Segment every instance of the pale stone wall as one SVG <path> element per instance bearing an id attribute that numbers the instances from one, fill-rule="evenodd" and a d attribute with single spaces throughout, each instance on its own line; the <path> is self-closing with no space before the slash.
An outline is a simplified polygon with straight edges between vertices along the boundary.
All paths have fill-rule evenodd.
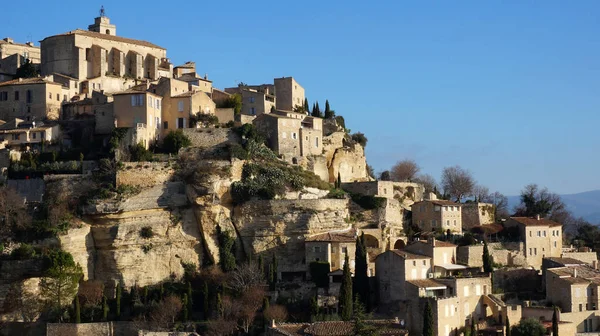
<path id="1" fill-rule="evenodd" d="M 231 121 L 235 120 L 234 108 L 215 108 L 215 114 L 219 120 L 219 123 L 225 124 Z"/>
<path id="2" fill-rule="evenodd" d="M 61 104 L 63 101 L 62 87 L 60 84 L 34 79 L 19 79 L 19 83 L 9 84 L 13 82 L 6 82 L 0 85 L 0 93 L 6 93 L 8 99 L 5 101 L 0 101 L 0 119 L 5 120 L 10 120 L 14 118 L 19 118 L 27 121 L 51 119 L 58 119 L 60 114 Z M 30 92 L 31 100 L 27 101 L 28 92 Z"/>
<path id="3" fill-rule="evenodd" d="M 412 222 L 423 230 L 426 231 L 432 231 L 438 229 L 442 229 L 444 232 L 449 229 L 453 232 L 461 233 L 462 231 L 461 222 L 462 224 L 461 204 L 439 206 L 430 201 L 423 201 L 412 204 Z"/>
<path id="4" fill-rule="evenodd" d="M 116 185 L 118 186 L 125 185 L 143 187 L 150 187 L 156 185 L 165 183 L 171 180 L 175 172 L 174 168 L 171 163 L 167 162 L 123 162 L 123 166 L 117 171 L 116 178 Z"/>
<path id="5" fill-rule="evenodd" d="M 295 106 L 302 106 L 304 102 L 305 96 L 305 92 L 304 88 L 297 83 L 293 77 L 285 77 L 281 78 L 274 78 L 275 94 L 277 98 L 276 108 L 281 110 L 292 111 Z"/>
<path id="6" fill-rule="evenodd" d="M 48 323 L 46 327 L 46 336 L 95 336 L 118 335 L 138 335 L 138 330 L 134 322 L 99 322 L 95 323 Z"/>
<path id="7" fill-rule="evenodd" d="M 562 258 L 571 258 L 582 261 L 583 262 L 592 265 L 593 263 L 598 261 L 597 254 L 596 252 L 566 252 L 562 253 Z"/>
<path id="8" fill-rule="evenodd" d="M 478 226 L 486 225 L 495 223 L 494 206 L 493 204 L 485 203 L 466 203 L 462 205 L 462 225 L 463 229 L 469 229 Z"/>
<path id="9" fill-rule="evenodd" d="M 196 129 L 183 129 L 184 134 L 191 140 L 192 146 L 197 147 L 208 148 L 233 143 L 239 143 L 241 140 L 237 134 L 228 128 L 200 128 Z"/>
<path id="10" fill-rule="evenodd" d="M 378 256 L 375 262 L 375 266 L 376 272 L 375 276 L 377 280 L 379 292 L 379 299 L 382 304 L 389 304 L 409 299 L 410 295 L 407 291 L 407 280 L 414 280 L 427 279 L 432 267 L 431 258 L 424 256 L 414 259 L 406 259 L 391 251 L 386 251 Z"/>
<path id="11" fill-rule="evenodd" d="M 483 256 L 483 245 L 473 245 L 469 246 L 459 246 L 457 249 L 457 263 L 470 266 L 468 267 L 483 267 L 482 254 Z"/>
<path id="12" fill-rule="evenodd" d="M 568 332 L 563 333 L 563 329 L 559 329 L 559 335 L 576 335 L 576 333 L 585 333 L 584 336 L 595 336 L 599 333 L 590 333 L 590 331 L 597 331 L 600 326 L 600 310 L 593 310 L 595 311 L 571 312 L 562 312 L 560 315 L 561 321 L 566 321 L 571 322 L 567 330 Z M 585 320 L 592 323 L 591 329 L 588 325 L 589 330 L 585 330 Z M 563 324 L 559 324 L 559 328 L 564 325 Z"/>
<path id="13" fill-rule="evenodd" d="M 400 200 L 404 205 L 409 206 L 416 202 L 423 200 L 424 188 L 422 184 L 410 182 L 377 181 L 376 181 L 365 181 L 361 182 L 343 183 L 342 188 L 351 192 L 360 194 Z"/>
<path id="14" fill-rule="evenodd" d="M 141 92 L 137 93 L 131 93 L 115 95 L 114 100 L 114 112 L 116 127 L 125 127 L 136 128 L 138 142 L 141 142 L 147 149 L 160 135 L 160 131 L 162 127 L 161 97 L 148 92 Z M 132 100 L 137 96 L 141 97 L 141 105 L 132 106 Z"/>
<path id="15" fill-rule="evenodd" d="M 28 59 L 33 63 L 38 64 L 40 63 L 40 48 L 33 45 L 33 43 L 27 44 L 15 43 L 11 38 L 6 38 L 0 41 L 0 59 L 3 59 L 13 55 L 17 55 L 21 56 L 26 54 Z"/>
<path id="16" fill-rule="evenodd" d="M 516 242 L 516 243 L 488 243 L 488 249 L 494 261 L 499 264 L 509 266 L 523 266 L 527 265 L 527 261 L 523 252 L 524 250 L 524 244 Z"/>
<path id="17" fill-rule="evenodd" d="M 366 160 L 363 147 L 357 144 L 352 148 L 345 147 L 337 148 L 334 152 L 333 157 L 329 165 L 329 170 L 330 182 L 334 182 L 336 180 L 339 172 L 342 182 L 364 181 L 369 179 Z"/>

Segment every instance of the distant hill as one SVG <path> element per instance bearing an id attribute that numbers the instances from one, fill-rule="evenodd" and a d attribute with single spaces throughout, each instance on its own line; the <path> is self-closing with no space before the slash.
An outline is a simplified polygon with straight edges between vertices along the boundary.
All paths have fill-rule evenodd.
<path id="1" fill-rule="evenodd" d="M 577 217 L 582 217 L 592 223 L 600 225 L 600 190 L 591 191 L 573 194 L 561 195 L 560 196 L 571 212 Z M 509 209 L 511 213 L 515 206 L 520 203 L 520 196 L 508 196 L 508 201 Z"/>

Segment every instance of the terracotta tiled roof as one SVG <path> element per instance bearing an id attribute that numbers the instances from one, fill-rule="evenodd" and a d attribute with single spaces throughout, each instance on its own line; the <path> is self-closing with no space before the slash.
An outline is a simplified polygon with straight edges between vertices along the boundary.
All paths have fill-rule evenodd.
<path id="1" fill-rule="evenodd" d="M 356 232 L 354 229 L 346 232 L 330 232 L 309 237 L 304 240 L 310 242 L 356 242 Z"/>
<path id="2" fill-rule="evenodd" d="M 174 98 L 178 98 L 189 97 L 193 96 L 197 94 L 207 94 L 208 96 L 208 93 L 201 91 L 190 91 L 174 96 L 171 97 Z"/>
<path id="3" fill-rule="evenodd" d="M 277 334 L 288 336 L 303 335 L 303 331 L 304 329 L 309 326 L 309 324 L 303 323 L 280 323 L 282 324 L 278 324 L 275 328 L 270 328 L 278 333 Z"/>
<path id="4" fill-rule="evenodd" d="M 398 249 L 394 250 L 390 250 L 390 252 L 392 252 L 405 259 L 430 259 L 430 257 L 422 255 L 406 252 L 402 250 L 396 250 Z"/>
<path id="5" fill-rule="evenodd" d="M 441 287 L 445 288 L 448 287 L 444 284 L 431 279 L 422 279 L 418 280 L 409 280 L 405 281 L 417 287 L 422 288 L 437 288 Z"/>
<path id="6" fill-rule="evenodd" d="M 549 220 L 550 219 L 541 218 L 538 220 L 537 218 L 525 217 L 511 217 L 509 218 L 517 222 L 526 226 L 548 226 L 553 227 L 558 226 L 562 226 L 562 225 L 556 222 Z"/>
<path id="7" fill-rule="evenodd" d="M 588 266 L 572 266 L 570 267 L 565 267 L 548 269 L 548 272 L 556 275 L 562 278 L 562 280 L 572 283 L 590 283 L 588 282 L 600 283 L 600 271 Z"/>
<path id="8" fill-rule="evenodd" d="M 40 77 L 36 77 L 34 78 L 26 78 L 16 79 L 8 81 L 2 82 L 1 81 L 0 86 L 17 85 L 25 85 L 40 84 L 44 84 L 61 85 L 62 87 L 62 84 L 50 81 L 44 78 Z"/>
<path id="9" fill-rule="evenodd" d="M 564 266 L 571 265 L 585 265 L 586 263 L 582 261 L 572 258 L 549 257 L 548 257 L 546 259 L 550 260 L 556 263 L 560 264 Z"/>
<path id="10" fill-rule="evenodd" d="M 457 247 L 457 245 L 444 241 L 435 239 L 435 247 Z M 420 240 L 412 244 L 424 244 L 431 245 L 431 243 L 429 241 L 425 240 Z M 412 245 L 411 243 L 410 245 Z"/>
<path id="11" fill-rule="evenodd" d="M 63 34 L 55 35 L 56 36 L 80 35 L 95 38 L 97 38 L 119 42 L 134 44 L 147 47 L 160 49 L 165 50 L 166 49 L 152 43 L 146 41 L 127 38 L 111 35 L 94 32 L 89 31 L 80 29 L 76 29 L 76 30 L 68 32 Z M 55 36 L 51 36 L 46 38 L 47 39 Z"/>
<path id="12" fill-rule="evenodd" d="M 350 321 L 328 321 L 324 322 L 317 322 L 310 325 L 303 330 L 303 335 L 322 336 L 339 336 L 354 335 L 354 322 Z M 401 328 L 401 326 L 393 320 L 365 320 L 363 323 L 376 327 L 381 335 L 405 335 L 409 333 L 406 330 Z"/>

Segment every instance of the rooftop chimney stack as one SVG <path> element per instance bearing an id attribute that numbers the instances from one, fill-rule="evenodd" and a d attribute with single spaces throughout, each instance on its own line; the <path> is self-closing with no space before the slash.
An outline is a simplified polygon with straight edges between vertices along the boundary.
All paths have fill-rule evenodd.
<path id="1" fill-rule="evenodd" d="M 573 277 L 576 278 L 577 278 L 577 268 L 574 268 Z"/>
<path id="2" fill-rule="evenodd" d="M 536 218 L 539 222 L 540 218 L 540 215 L 538 214 L 537 213 Z"/>

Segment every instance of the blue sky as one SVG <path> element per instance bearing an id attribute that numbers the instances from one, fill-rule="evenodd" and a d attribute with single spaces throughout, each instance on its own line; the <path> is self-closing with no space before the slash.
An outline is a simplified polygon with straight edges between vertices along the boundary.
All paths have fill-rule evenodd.
<path id="1" fill-rule="evenodd" d="M 28 1 L 27 20 L 20 14 L 0 20 L 0 33 L 21 42 L 29 40 L 40 41 L 43 37 L 89 26 L 102 4 L 120 36 L 147 40 L 167 48 L 169 57 L 176 65 L 189 60 L 197 62 L 198 72 L 207 74 L 218 88 L 234 86 L 241 81 L 251 84 L 269 82 L 275 77 L 294 76 L 305 88 L 309 102 L 329 100 L 333 109 L 345 117 L 348 128 L 365 133 L 368 138 L 367 160 L 378 172 L 405 158 L 412 158 L 420 164 L 423 171 L 438 178 L 443 167 L 458 164 L 470 170 L 481 184 L 509 195 L 517 194 L 524 185 L 535 182 L 561 194 L 600 189 L 598 174 L 600 163 L 600 94 L 600 2 L 590 1 L 307 1 L 296 3 L 243 1 L 171 1 L 151 2 L 109 1 L 97 2 L 65 1 L 57 2 Z M 22 12 L 24 5 L 13 2 L 4 6 L 7 12 Z"/>

